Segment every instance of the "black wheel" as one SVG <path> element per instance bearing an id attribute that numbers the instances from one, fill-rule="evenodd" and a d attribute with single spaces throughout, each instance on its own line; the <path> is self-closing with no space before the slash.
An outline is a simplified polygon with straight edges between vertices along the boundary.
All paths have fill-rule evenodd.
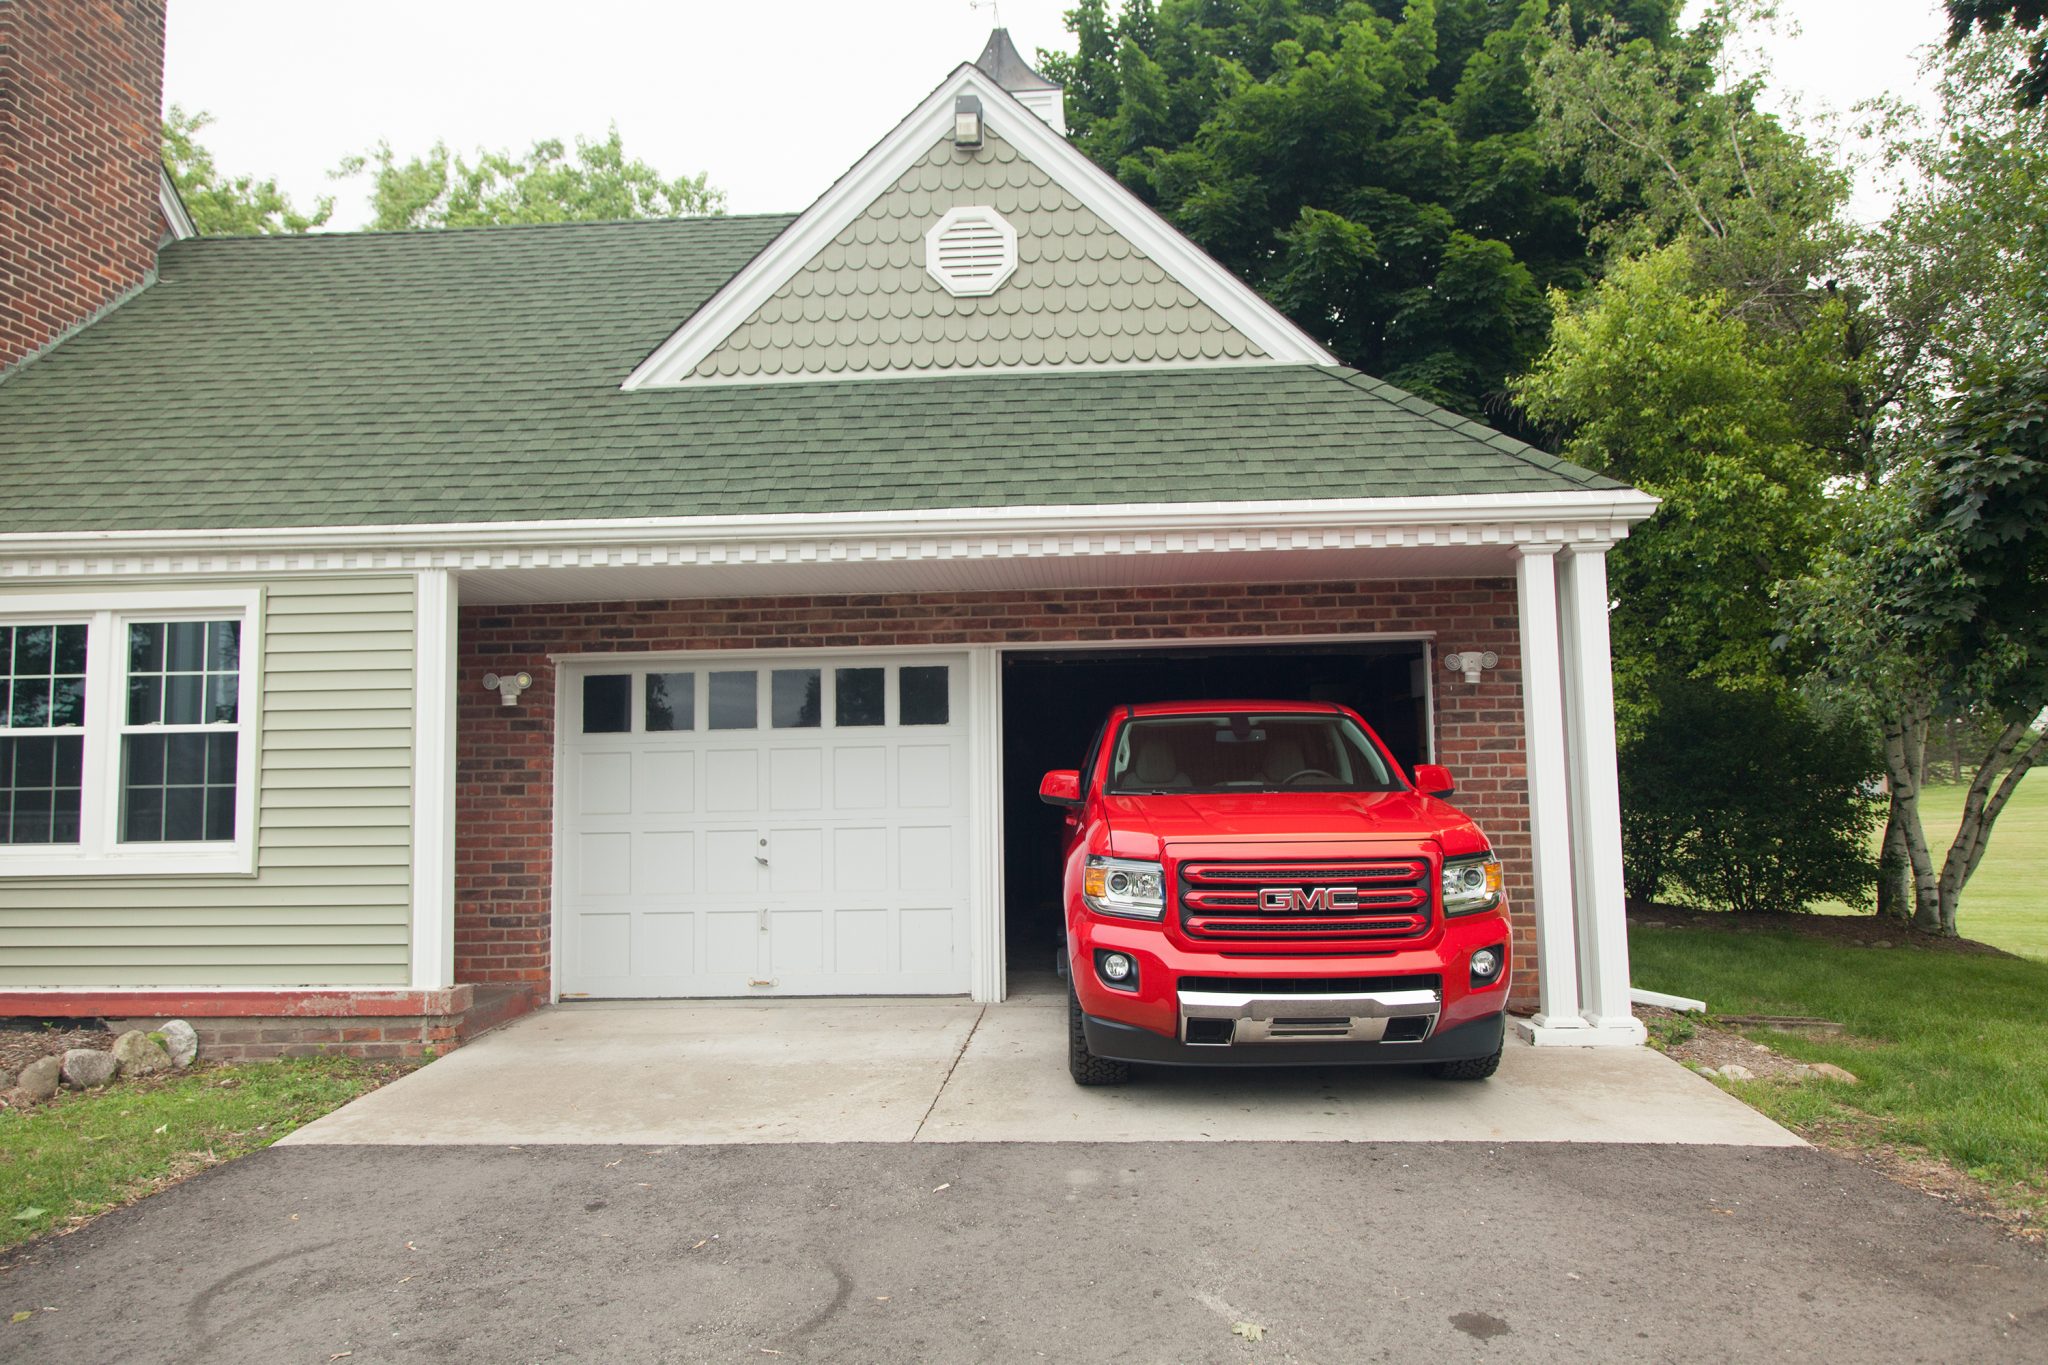
<path id="1" fill-rule="evenodd" d="M 1484 1080 L 1496 1072 L 1502 1056 L 1502 1049 L 1497 1048 L 1493 1053 L 1483 1057 L 1435 1063 L 1432 1068 L 1433 1074 L 1444 1079 L 1467 1081 Z"/>
<path id="2" fill-rule="evenodd" d="M 1069 1070 L 1075 1083 L 1082 1086 L 1106 1086 L 1123 1084 L 1130 1079 L 1130 1066 L 1126 1062 L 1096 1057 L 1088 1049 L 1083 1024 L 1083 1015 L 1070 980 L 1068 1014 L 1069 1042 Z"/>

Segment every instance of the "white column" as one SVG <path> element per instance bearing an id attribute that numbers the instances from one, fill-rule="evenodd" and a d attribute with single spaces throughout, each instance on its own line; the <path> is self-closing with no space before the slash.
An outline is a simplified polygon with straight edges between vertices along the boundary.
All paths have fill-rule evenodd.
<path id="1" fill-rule="evenodd" d="M 1560 564 L 1565 679 L 1571 739 L 1570 764 L 1574 875 L 1580 987 L 1585 1021 L 1602 1043 L 1637 1044 L 1646 1033 L 1631 1011 L 1618 786 L 1605 544 L 1567 550 Z"/>
<path id="2" fill-rule="evenodd" d="M 970 924 L 970 989 L 974 1001 L 993 1004 L 1006 998 L 1007 978 L 1003 893 L 1002 685 L 1000 652 L 992 647 L 970 650 L 968 687 L 969 765 L 971 855 L 968 891 Z"/>
<path id="3" fill-rule="evenodd" d="M 1522 546 L 1516 562 L 1527 781 L 1534 879 L 1540 1009 L 1532 1021 L 1521 1026 L 1524 1036 L 1537 1043 L 1581 1043 L 1590 1040 L 1580 1006 L 1574 919 L 1566 723 L 1562 683 L 1555 545 Z"/>
<path id="4" fill-rule="evenodd" d="M 411 962 L 410 983 L 414 989 L 436 989 L 454 985 L 456 660 L 458 588 L 452 571 L 433 568 L 416 574 Z"/>

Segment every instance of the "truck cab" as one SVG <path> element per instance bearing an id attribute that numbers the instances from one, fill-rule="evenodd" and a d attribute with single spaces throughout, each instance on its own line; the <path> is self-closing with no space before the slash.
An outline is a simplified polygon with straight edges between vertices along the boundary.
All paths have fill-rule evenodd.
<path id="1" fill-rule="evenodd" d="M 1070 1072 L 1082 1086 L 1121 1083 L 1133 1062 L 1175 1065 L 1426 1064 L 1450 1078 L 1481 1079 L 1493 1073 L 1501 1053 L 1512 949 L 1500 865 L 1479 826 L 1447 801 L 1453 785 L 1445 769 L 1422 763 L 1406 774 L 1359 714 L 1334 704 L 1230 700 L 1119 706 L 1106 718 L 1080 769 L 1046 773 L 1040 799 L 1067 810 L 1063 884 Z"/>

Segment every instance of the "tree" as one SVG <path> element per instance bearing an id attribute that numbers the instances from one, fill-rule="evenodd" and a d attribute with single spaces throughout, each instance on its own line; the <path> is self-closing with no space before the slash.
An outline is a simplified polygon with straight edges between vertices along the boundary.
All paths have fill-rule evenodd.
<path id="1" fill-rule="evenodd" d="M 179 105 L 173 103 L 163 123 L 162 152 L 165 167 L 200 235 L 210 236 L 299 234 L 324 225 L 333 213 L 333 199 L 322 197 L 311 214 L 300 213 L 273 179 L 258 180 L 252 176 L 229 177 L 220 171 L 199 136 L 214 120 L 207 112 L 188 113 Z"/>
<path id="2" fill-rule="evenodd" d="M 1862 700 L 1883 722 L 1886 766 L 1892 789 L 1892 823 L 1909 869 L 1914 925 L 1928 932 L 1955 935 L 1960 894 L 1982 858 L 1999 815 L 2027 772 L 2048 753 L 2040 719 L 2048 703 L 2048 368 L 2032 362 L 1981 377 L 1956 400 L 1928 458 L 1859 497 L 1842 539 L 1789 594 L 1799 624 L 1819 658 L 1818 673 Z M 1941 707 L 1994 715 L 2001 722 L 1968 787 L 1961 825 L 1938 868 L 1918 814 L 1930 722 Z"/>
<path id="3" fill-rule="evenodd" d="M 438 141 L 428 153 L 401 163 L 388 143 L 367 154 L 346 158 L 334 175 L 341 179 L 369 175 L 374 230 L 390 230 L 690 216 L 723 213 L 725 193 L 708 185 L 706 173 L 669 179 L 641 159 L 628 159 L 615 124 L 602 142 L 576 138 L 573 156 L 558 139 L 538 140 L 526 154 L 483 151 L 470 161 Z"/>
<path id="4" fill-rule="evenodd" d="M 1081 0 L 1067 18 L 1077 51 L 1040 55 L 1042 69 L 1065 85 L 1076 145 L 1345 361 L 1451 407 L 1513 423 L 1503 385 L 1541 350 L 1550 319 L 1543 292 L 1581 289 L 1598 274 L 1575 170 L 1544 155 L 1529 83 L 1533 59 L 1550 40 L 1550 0 L 1163 0 L 1127 0 L 1113 18 L 1105 0 Z M 1624 26 L 1653 46 L 1673 40 L 1678 0 L 1588 0 L 1571 22 L 1579 27 Z"/>
<path id="5" fill-rule="evenodd" d="M 1947 0 L 1951 47 L 1966 42 L 1974 31 L 2000 33 L 2010 26 L 2013 31 L 2034 35 L 2024 46 L 2025 68 L 2011 79 L 2014 93 L 2025 106 L 2038 106 L 2048 99 L 2048 34 L 2041 31 L 2048 18 L 2048 4 L 2041 0 Z"/>

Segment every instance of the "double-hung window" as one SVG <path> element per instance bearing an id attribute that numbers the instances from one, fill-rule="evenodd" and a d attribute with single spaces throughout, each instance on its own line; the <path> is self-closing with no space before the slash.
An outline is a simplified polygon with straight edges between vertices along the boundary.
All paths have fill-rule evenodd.
<path id="1" fill-rule="evenodd" d="M 0 596 L 0 842 L 0 876 L 253 872 L 255 843 L 255 707 L 261 600 L 259 591 L 194 589 L 79 596 Z"/>

